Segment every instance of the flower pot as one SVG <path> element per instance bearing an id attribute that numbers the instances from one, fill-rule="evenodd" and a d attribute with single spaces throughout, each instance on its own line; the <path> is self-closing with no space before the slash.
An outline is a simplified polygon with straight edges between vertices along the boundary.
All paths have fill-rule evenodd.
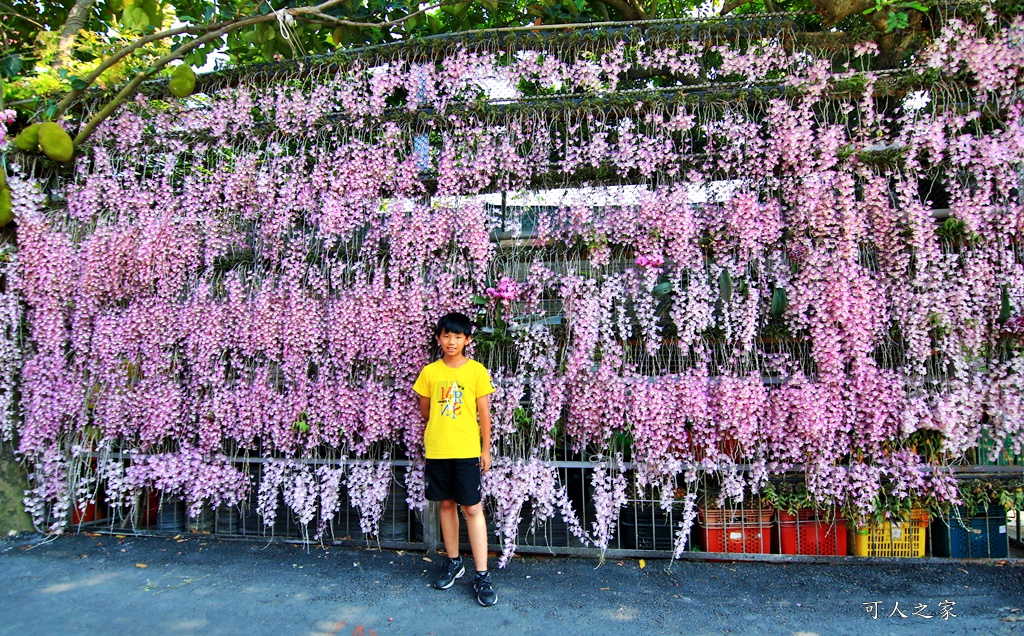
<path id="1" fill-rule="evenodd" d="M 160 510 L 160 492 L 154 489 L 147 489 L 139 496 L 137 515 L 138 523 L 140 527 L 149 527 L 157 524 Z"/>
<path id="2" fill-rule="evenodd" d="M 198 515 L 194 517 L 188 516 L 186 522 L 186 528 L 189 532 L 196 533 L 209 534 L 213 532 L 215 527 L 215 517 L 213 511 L 207 503 L 204 503 Z"/>
<path id="3" fill-rule="evenodd" d="M 624 549 L 670 551 L 674 550 L 673 526 L 667 513 L 659 507 L 648 507 L 628 506 L 622 510 L 620 517 L 620 533 L 619 538 L 620 546 Z"/>
<path id="4" fill-rule="evenodd" d="M 215 530 L 217 534 L 228 534 L 232 535 L 239 534 L 240 522 L 240 515 L 239 508 L 235 506 L 220 505 L 215 512 Z"/>
<path id="5" fill-rule="evenodd" d="M 76 525 L 93 522 L 93 521 L 97 520 L 97 501 L 93 501 L 87 503 L 84 509 L 80 508 L 77 504 L 71 508 L 71 524 Z"/>
<path id="6" fill-rule="evenodd" d="M 180 497 L 175 496 L 171 497 L 166 497 L 161 501 L 157 517 L 157 530 L 161 532 L 175 533 L 184 531 L 186 520 L 186 507 L 184 502 Z"/>

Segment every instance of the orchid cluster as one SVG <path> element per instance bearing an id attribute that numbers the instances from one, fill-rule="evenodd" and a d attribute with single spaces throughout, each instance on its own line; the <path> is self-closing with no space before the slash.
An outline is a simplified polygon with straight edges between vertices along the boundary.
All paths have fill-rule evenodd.
<path id="1" fill-rule="evenodd" d="M 510 305 L 512 301 L 518 300 L 519 293 L 519 289 L 514 278 L 507 276 L 503 276 L 494 287 L 490 287 L 486 288 L 485 292 L 488 297 L 498 300 L 506 305 Z"/>
<path id="2" fill-rule="evenodd" d="M 558 484 L 558 476 L 554 464 L 533 457 L 528 460 L 500 458 L 483 477 L 483 494 L 493 500 L 495 515 L 491 521 L 502 544 L 502 555 L 499 561 L 499 567 L 504 567 L 514 554 L 524 505 L 531 504 L 532 518 L 528 532 L 535 530 L 537 524 L 542 524 L 558 513 L 571 532 L 585 542 L 588 538 L 569 500 L 565 487 Z"/>
<path id="3" fill-rule="evenodd" d="M 870 71 L 871 47 L 861 47 L 845 67 L 769 39 L 742 48 L 669 38 L 617 43 L 571 59 L 544 51 L 456 51 L 434 65 L 398 60 L 374 66 L 355 59 L 327 78 L 212 90 L 198 102 L 167 105 L 145 97 L 111 120 L 56 193 L 13 171 L 10 178 L 20 249 L 0 263 L 8 284 L 0 299 L 0 439 L 14 439 L 34 473 L 25 502 L 40 526 L 56 530 L 101 488 L 123 503 L 139 488 L 154 488 L 185 497 L 191 508 L 237 502 L 255 488 L 258 514 L 272 528 L 282 502 L 320 538 L 343 505 L 357 509 L 363 534 L 373 535 L 392 484 L 391 458 L 410 460 L 404 484 L 411 507 L 423 507 L 422 424 L 410 386 L 430 357 L 432 324 L 447 311 L 469 312 L 482 322 L 477 352 L 499 387 L 493 399 L 495 465 L 485 484 L 506 562 L 514 551 L 526 502 L 536 523 L 559 514 L 577 536 L 603 550 L 613 543 L 619 511 L 627 503 L 628 465 L 649 484 L 688 483 L 675 548 L 682 551 L 697 513 L 696 475 L 717 479 L 720 504 L 758 493 L 770 477 L 799 471 L 816 503 L 869 515 L 879 496 L 957 501 L 957 486 L 947 467 L 971 457 L 982 438 L 1018 454 L 1024 445 L 1024 245 L 1024 211 L 1019 188 L 1024 151 L 1020 17 L 1005 27 L 951 21 L 918 61 L 929 71 L 910 77 L 929 99 L 884 111 L 872 97 L 888 75 Z M 718 75 L 749 84 L 743 99 L 704 102 L 633 93 L 615 108 L 487 109 L 488 86 L 613 98 L 634 69 L 690 80 Z M 560 483 L 554 460 L 593 457 L 593 525 L 583 529 Z M 531 209 L 531 229 L 508 241 L 492 240 L 504 226 L 486 195 L 497 191 L 548 198 Z M 930 183 L 939 184 L 951 223 L 937 232 Z M 233 463 L 251 455 L 263 457 L 258 485 Z M 543 191 L 553 177 L 575 189 Z M 643 187 L 607 186 L 608 175 Z M 20 424 L 14 416 L 15 381 L 20 389 Z M 766 81 L 785 90 L 755 92 Z M 28 338 L 21 345 L 22 301 Z"/>
<path id="4" fill-rule="evenodd" d="M 6 109 L 0 112 L 0 149 L 6 147 L 9 142 L 8 137 L 8 127 L 15 122 L 17 115 L 13 109 Z"/>

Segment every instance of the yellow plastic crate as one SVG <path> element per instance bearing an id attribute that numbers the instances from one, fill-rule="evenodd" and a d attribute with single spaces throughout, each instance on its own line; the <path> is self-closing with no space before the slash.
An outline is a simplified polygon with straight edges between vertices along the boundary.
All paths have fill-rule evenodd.
<path id="1" fill-rule="evenodd" d="M 930 521 L 930 515 L 926 510 L 916 509 L 911 512 L 910 519 L 897 522 L 872 523 L 854 528 L 850 526 L 848 544 L 853 555 L 858 556 L 889 557 L 924 557 L 926 532 Z"/>

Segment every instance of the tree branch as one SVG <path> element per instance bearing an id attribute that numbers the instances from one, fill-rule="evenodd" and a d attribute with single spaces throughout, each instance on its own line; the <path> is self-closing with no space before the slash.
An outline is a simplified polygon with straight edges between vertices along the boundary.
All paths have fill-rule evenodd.
<path id="1" fill-rule="evenodd" d="M 718 15 L 725 15 L 729 13 L 739 7 L 749 3 L 751 0 L 729 0 L 723 7 Z"/>
<path id="2" fill-rule="evenodd" d="M 6 13 L 26 21 L 34 25 L 40 29 L 45 29 L 44 25 L 27 16 L 16 11 L 11 5 L 0 2 L 0 8 Z"/>
<path id="3" fill-rule="evenodd" d="M 341 3 L 346 0 L 328 0 L 318 5 L 297 8 L 223 22 L 205 27 L 182 27 L 147 36 L 124 48 L 84 79 L 88 86 L 107 68 L 148 43 L 183 33 L 205 33 L 155 61 L 152 66 L 137 74 L 102 110 L 92 117 L 75 138 L 74 145 L 78 146 L 92 135 L 99 124 L 110 116 L 134 94 L 143 82 L 157 73 L 172 61 L 183 58 L 191 51 L 208 42 L 218 39 L 228 33 L 247 26 L 278 20 L 278 12 L 297 18 L 307 19 L 311 16 L 323 15 L 323 11 Z M 381 23 L 355 22 L 340 20 L 343 24 L 358 27 L 385 28 L 399 24 L 413 17 L 446 4 L 452 4 L 455 0 L 446 0 L 397 19 Z M 71 91 L 58 107 L 58 113 L 63 114 L 83 90 Z"/>
<path id="4" fill-rule="evenodd" d="M 626 20 L 636 20 L 641 19 L 635 12 L 632 6 L 625 0 L 598 0 L 603 4 L 607 5 L 622 16 Z"/>
<path id="5" fill-rule="evenodd" d="M 169 37 L 192 32 L 193 27 L 178 27 L 180 28 L 167 30 L 140 38 L 130 45 L 124 47 L 108 58 L 84 78 L 85 88 L 79 89 L 72 89 L 57 106 L 54 118 L 58 120 L 83 92 L 90 86 L 108 69 L 140 48 L 150 43 Z M 197 30 L 195 34 L 200 34 L 202 30 Z"/>
<path id="6" fill-rule="evenodd" d="M 318 11 L 310 12 L 308 15 L 316 17 L 318 20 L 332 24 L 342 26 L 350 26 L 360 28 L 368 27 L 377 28 L 385 28 L 399 24 L 412 18 L 437 8 L 450 4 L 457 4 L 454 0 L 442 2 L 419 10 L 397 19 L 380 23 L 374 23 L 356 22 L 330 16 Z"/>
<path id="7" fill-rule="evenodd" d="M 69 13 L 58 40 L 57 52 L 51 64 L 51 68 L 57 69 L 66 65 L 70 58 L 73 46 L 78 34 L 83 29 L 88 16 L 88 14 L 95 0 L 76 0 Z"/>
<path id="8" fill-rule="evenodd" d="M 645 20 L 648 16 L 644 9 L 639 4 L 638 0 L 627 0 L 636 13 L 638 17 L 637 19 Z"/>

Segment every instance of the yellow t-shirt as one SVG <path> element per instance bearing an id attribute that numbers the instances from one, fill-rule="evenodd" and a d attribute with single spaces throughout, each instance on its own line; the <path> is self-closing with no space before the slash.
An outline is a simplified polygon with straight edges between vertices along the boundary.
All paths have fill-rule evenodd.
<path id="1" fill-rule="evenodd" d="M 458 368 L 448 367 L 442 359 L 428 365 L 422 370 L 413 387 L 415 393 L 431 399 L 430 414 L 424 435 L 425 455 L 427 459 L 464 459 L 481 457 L 481 438 L 477 416 L 476 399 L 494 392 L 487 369 L 476 360 L 469 360 Z"/>

